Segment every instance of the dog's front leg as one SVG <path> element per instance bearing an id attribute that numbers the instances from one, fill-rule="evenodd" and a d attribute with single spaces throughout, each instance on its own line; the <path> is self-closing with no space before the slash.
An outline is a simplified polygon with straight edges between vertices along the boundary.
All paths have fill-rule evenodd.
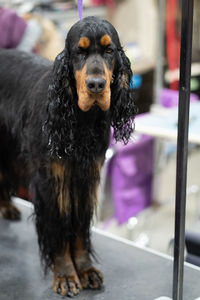
<path id="1" fill-rule="evenodd" d="M 78 275 L 80 279 L 82 287 L 84 288 L 99 289 L 101 288 L 104 281 L 103 276 L 99 270 L 92 265 L 92 262 L 89 254 L 84 244 L 82 237 L 77 237 L 75 242 L 73 246 L 73 257 Z"/>
<path id="2" fill-rule="evenodd" d="M 63 255 L 57 256 L 55 258 L 53 270 L 54 274 L 53 285 L 53 290 L 58 293 L 64 296 L 66 295 L 71 297 L 78 294 L 82 287 L 71 258 L 70 245 L 71 244 L 67 244 L 65 251 Z"/>
<path id="3" fill-rule="evenodd" d="M 21 214 L 17 207 L 14 205 L 10 197 L 10 190 L 11 188 L 4 179 L 0 171 L 0 214 L 1 214 L 3 218 L 11 220 L 18 220 L 21 218 Z"/>
<path id="4" fill-rule="evenodd" d="M 62 167 L 56 174 L 54 166 L 54 173 L 49 171 L 47 168 L 36 173 L 33 183 L 33 191 L 35 207 L 36 221 L 36 226 L 41 255 L 42 259 L 45 264 L 46 269 L 51 268 L 54 274 L 53 285 L 54 291 L 62 295 L 66 295 L 70 296 L 77 295 L 80 289 L 82 288 L 71 257 L 71 249 L 70 244 L 71 240 L 75 239 L 75 234 L 71 226 L 70 214 L 63 211 L 64 207 L 63 203 L 67 202 L 67 193 L 61 194 L 60 190 L 63 191 L 62 177 L 63 175 L 63 169 Z"/>

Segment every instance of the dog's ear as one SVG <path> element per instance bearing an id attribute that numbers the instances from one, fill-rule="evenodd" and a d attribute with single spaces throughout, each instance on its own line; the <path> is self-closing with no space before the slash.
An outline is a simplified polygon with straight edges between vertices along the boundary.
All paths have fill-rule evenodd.
<path id="1" fill-rule="evenodd" d="M 133 123 L 134 121 L 134 117 L 137 111 L 134 102 L 133 90 L 130 88 L 130 84 L 132 76 L 132 72 L 130 62 L 128 58 L 125 54 L 122 48 L 120 47 L 117 54 L 117 60 L 113 75 L 114 79 L 111 88 L 111 124 L 114 130 L 114 137 L 116 141 L 122 140 L 126 144 L 128 141 L 130 136 L 133 131 L 134 127 Z"/>
<path id="2" fill-rule="evenodd" d="M 72 149 L 73 132 L 72 130 L 73 123 L 76 119 L 75 112 L 75 100 L 77 96 L 76 91 L 74 78 L 72 70 L 70 66 L 70 61 L 68 51 L 66 47 L 65 50 L 58 55 L 55 60 L 53 68 L 51 81 L 49 85 L 48 94 L 47 115 L 47 119 L 44 126 L 44 130 L 48 138 L 49 148 L 51 154 L 60 157 L 65 157 L 71 153 Z"/>

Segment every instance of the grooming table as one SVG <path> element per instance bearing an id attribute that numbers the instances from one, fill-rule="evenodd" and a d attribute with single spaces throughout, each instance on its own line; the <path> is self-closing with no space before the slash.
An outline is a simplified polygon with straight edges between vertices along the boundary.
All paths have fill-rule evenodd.
<path id="1" fill-rule="evenodd" d="M 150 113 L 145 113 L 137 116 L 135 122 L 135 131 L 139 133 L 148 135 L 177 142 L 177 135 L 178 113 L 178 107 L 164 108 L 159 105 L 154 105 Z M 196 102 L 191 102 L 190 106 L 189 129 L 189 134 L 188 138 L 190 143 L 200 144 L 200 124 L 199 120 L 200 108 L 200 101 Z"/>
<path id="2" fill-rule="evenodd" d="M 93 235 L 93 241 L 99 260 L 99 267 L 104 274 L 105 280 L 105 288 L 100 291 L 82 291 L 80 295 L 74 298 L 77 300 L 89 300 L 93 299 L 98 300 L 152 300 L 161 296 L 166 296 L 171 297 L 172 283 L 172 272 L 173 267 L 172 258 L 147 250 L 136 247 L 133 243 L 123 240 L 104 235 L 101 231 L 94 230 Z M 54 293 L 51 287 L 52 283 L 52 273 L 44 278 L 40 263 L 38 252 L 37 238 L 33 224 L 33 208 L 29 203 L 16 198 L 15 202 L 22 212 L 22 220 L 17 222 L 11 222 L 0 218 L 0 300 L 50 300 L 63 299 L 63 297 Z M 184 294 L 184 300 L 194 300 L 200 296 L 200 268 L 186 264 L 185 269 Z"/>

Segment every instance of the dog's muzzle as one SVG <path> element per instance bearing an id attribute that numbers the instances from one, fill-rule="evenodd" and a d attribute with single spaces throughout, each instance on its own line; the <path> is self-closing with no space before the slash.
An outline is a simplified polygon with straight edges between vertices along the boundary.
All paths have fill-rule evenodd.
<path id="1" fill-rule="evenodd" d="M 95 72 L 98 70 L 97 67 L 93 68 L 93 73 L 89 73 L 87 67 L 87 63 L 82 70 L 78 70 L 75 74 L 77 90 L 78 98 L 78 105 L 81 110 L 85 112 L 90 110 L 94 106 L 98 106 L 102 111 L 106 111 L 110 109 L 111 95 L 111 91 L 110 87 L 112 78 L 112 71 L 107 68 L 105 64 L 103 64 L 103 71 Z"/>

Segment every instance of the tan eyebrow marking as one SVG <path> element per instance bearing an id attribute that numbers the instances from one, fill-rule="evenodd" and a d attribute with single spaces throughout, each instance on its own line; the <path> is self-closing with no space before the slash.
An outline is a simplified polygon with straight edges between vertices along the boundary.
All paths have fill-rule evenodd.
<path id="1" fill-rule="evenodd" d="M 81 37 L 83 38 L 80 38 L 79 43 L 79 47 L 84 48 L 82 49 L 87 49 L 90 45 L 91 42 L 90 42 L 89 38 L 85 37 Z"/>
<path id="2" fill-rule="evenodd" d="M 105 47 L 111 44 L 111 37 L 107 34 L 105 35 L 103 35 L 100 40 L 100 44 Z"/>

